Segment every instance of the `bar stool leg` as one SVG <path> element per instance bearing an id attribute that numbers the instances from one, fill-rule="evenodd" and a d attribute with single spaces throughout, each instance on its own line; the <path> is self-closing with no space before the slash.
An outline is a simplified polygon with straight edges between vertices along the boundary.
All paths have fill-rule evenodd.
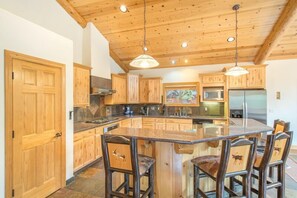
<path id="1" fill-rule="evenodd" d="M 111 196 L 111 194 L 110 194 L 112 190 L 112 173 L 109 172 L 105 178 L 105 196 L 106 198 L 110 198 Z"/>
<path id="2" fill-rule="evenodd" d="M 127 194 L 128 194 L 129 190 L 129 174 L 126 174 L 125 172 L 124 176 L 125 182 L 126 184 L 124 189 L 124 193 Z"/>
<path id="3" fill-rule="evenodd" d="M 225 197 L 224 196 L 224 178 L 217 178 L 216 185 L 216 197 L 221 198 Z"/>
<path id="4" fill-rule="evenodd" d="M 229 180 L 230 183 L 229 186 L 232 191 L 234 191 L 234 178 L 232 177 L 230 177 Z"/>
<path id="5" fill-rule="evenodd" d="M 149 194 L 149 198 L 154 198 L 154 164 L 153 164 L 150 169 L 149 172 L 149 186 L 151 189 L 150 193 Z"/>
<path id="6" fill-rule="evenodd" d="M 259 181 L 258 197 L 261 198 L 266 198 L 267 181 L 267 170 L 259 170 L 259 178 L 258 183 Z"/>
<path id="7" fill-rule="evenodd" d="M 139 177 L 137 177 L 133 175 L 133 197 L 137 198 L 140 197 L 140 182 Z"/>
<path id="8" fill-rule="evenodd" d="M 278 187 L 277 192 L 278 196 L 276 197 L 281 198 L 285 198 L 285 172 L 284 164 L 281 164 L 277 166 L 278 174 L 278 182 L 282 183 L 281 184 L 281 185 L 282 186 Z"/>
<path id="9" fill-rule="evenodd" d="M 199 176 L 200 172 L 198 167 L 194 165 L 194 198 L 198 198 L 200 197 L 198 189 L 199 187 L 199 181 L 200 183 L 199 179 L 200 180 Z"/>
<path id="10" fill-rule="evenodd" d="M 245 195 L 247 197 L 251 197 L 251 177 L 247 175 L 243 176 L 243 195 Z"/>

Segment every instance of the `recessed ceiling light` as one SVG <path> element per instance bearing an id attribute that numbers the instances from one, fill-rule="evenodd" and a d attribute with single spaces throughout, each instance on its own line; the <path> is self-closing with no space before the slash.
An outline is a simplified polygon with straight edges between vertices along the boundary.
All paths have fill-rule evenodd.
<path id="1" fill-rule="evenodd" d="M 127 7 L 125 5 L 121 5 L 120 7 L 120 11 L 124 13 L 128 11 Z"/>
<path id="2" fill-rule="evenodd" d="M 148 48 L 146 47 L 142 48 L 145 50 L 143 51 L 148 51 Z"/>
<path id="3" fill-rule="evenodd" d="M 181 46 L 184 48 L 188 47 L 188 43 L 187 42 L 183 42 Z"/>
<path id="4" fill-rule="evenodd" d="M 234 37 L 230 37 L 226 40 L 229 42 L 232 42 L 236 39 Z"/>
<path id="5" fill-rule="evenodd" d="M 184 62 L 187 63 L 188 63 L 188 59 L 185 59 Z"/>
<path id="6" fill-rule="evenodd" d="M 176 64 L 176 60 L 172 60 L 171 62 L 172 64 Z"/>

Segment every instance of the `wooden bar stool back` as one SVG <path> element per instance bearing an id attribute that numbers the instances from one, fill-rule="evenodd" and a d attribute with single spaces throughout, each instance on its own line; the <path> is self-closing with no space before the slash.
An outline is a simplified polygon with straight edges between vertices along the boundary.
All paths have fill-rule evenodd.
<path id="1" fill-rule="evenodd" d="M 258 154 L 254 166 L 254 170 L 256 170 L 260 173 L 258 175 L 252 174 L 254 178 L 258 179 L 258 190 L 253 188 L 252 191 L 258 194 L 258 196 L 262 198 L 266 197 L 266 191 L 273 188 L 277 188 L 277 198 L 285 198 L 285 165 L 289 152 L 292 142 L 292 132 L 284 132 L 282 133 L 278 133 L 274 135 L 268 135 L 265 149 L 264 154 Z M 267 169 L 271 167 L 277 167 L 277 181 L 268 181 Z"/>
<path id="2" fill-rule="evenodd" d="M 105 169 L 105 194 L 107 198 L 115 196 L 116 197 L 154 197 L 154 166 L 155 160 L 150 157 L 142 155 L 138 155 L 137 148 L 137 141 L 134 137 L 128 138 L 121 136 L 109 136 L 101 135 L 102 145 L 103 157 Z M 113 172 L 124 173 L 124 182 L 117 187 L 116 190 L 113 190 L 113 186 L 112 175 Z M 147 176 L 149 181 L 148 187 L 146 191 L 140 190 L 140 178 L 143 176 Z M 133 185 L 131 188 L 129 185 L 129 175 L 133 175 Z M 133 191 L 133 195 L 128 194 Z"/>
<path id="3" fill-rule="evenodd" d="M 191 161 L 194 165 L 194 198 L 201 196 L 206 197 L 211 194 L 216 194 L 216 197 L 224 197 L 224 191 L 226 191 L 232 196 L 241 196 L 235 193 L 232 185 L 229 189 L 225 185 L 225 178 L 232 178 L 236 176 L 242 176 L 244 182 L 243 195 L 250 198 L 251 177 L 251 173 L 254 161 L 256 148 L 257 140 L 256 138 L 244 139 L 246 138 L 240 138 L 232 140 L 223 140 L 222 147 L 221 156 L 205 156 L 196 158 Z M 199 179 L 206 176 L 212 178 L 216 183 L 216 191 L 203 192 L 199 187 Z M 199 173 L 202 172 L 202 174 Z"/>
<path id="4" fill-rule="evenodd" d="M 273 134 L 276 134 L 282 132 L 289 131 L 290 129 L 290 122 L 286 122 L 282 120 L 278 119 L 276 120 L 274 120 L 274 129 Z"/>

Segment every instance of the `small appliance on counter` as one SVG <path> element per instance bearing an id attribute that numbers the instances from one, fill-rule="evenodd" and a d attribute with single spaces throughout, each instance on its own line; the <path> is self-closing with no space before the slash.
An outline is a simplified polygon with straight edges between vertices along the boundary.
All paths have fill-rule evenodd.
<path id="1" fill-rule="evenodd" d="M 134 112 L 132 111 L 130 106 L 125 106 L 124 109 L 124 115 L 133 115 Z"/>

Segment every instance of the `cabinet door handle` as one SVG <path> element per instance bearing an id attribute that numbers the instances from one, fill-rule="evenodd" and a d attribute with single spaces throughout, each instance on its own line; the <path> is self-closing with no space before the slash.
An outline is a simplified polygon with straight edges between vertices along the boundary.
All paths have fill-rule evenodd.
<path id="1" fill-rule="evenodd" d="M 63 133 L 59 132 L 57 134 L 56 132 L 55 138 L 58 138 L 62 136 L 62 134 Z"/>

